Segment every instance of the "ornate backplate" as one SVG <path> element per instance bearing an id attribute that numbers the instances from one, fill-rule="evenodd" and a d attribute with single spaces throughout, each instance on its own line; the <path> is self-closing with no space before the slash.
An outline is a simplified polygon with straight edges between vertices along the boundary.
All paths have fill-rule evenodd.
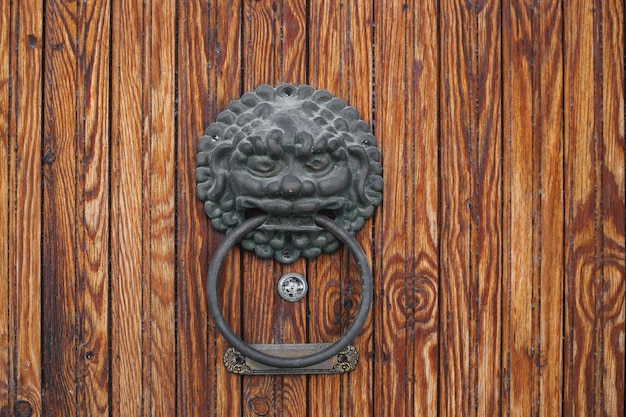
<path id="1" fill-rule="evenodd" d="M 279 368 L 266 365 L 259 363 L 244 356 L 234 348 L 228 348 L 223 358 L 224 364 L 228 372 L 240 375 L 273 375 L 306 374 L 340 374 L 349 372 L 355 369 L 359 359 L 356 347 L 349 345 L 335 356 L 318 364 L 302 368 Z M 268 345 L 261 344 L 250 345 L 256 349 L 279 356 L 287 357 L 313 353 L 325 348 L 330 344 L 324 343 L 317 344 Z"/>
<path id="2" fill-rule="evenodd" d="M 370 132 L 369 125 L 359 118 L 357 110 L 324 90 L 317 90 L 307 85 L 298 86 L 285 84 L 275 87 L 263 85 L 232 102 L 206 130 L 199 143 L 196 172 L 198 197 L 205 203 L 205 210 L 212 220 L 213 228 L 226 233 L 247 218 L 262 213 L 268 215 L 265 223 L 244 238 L 240 244 L 263 258 L 274 258 L 283 263 L 290 263 L 302 256 L 312 258 L 323 252 L 331 252 L 339 246 L 338 240 L 329 232 L 316 225 L 313 219 L 318 212 L 327 215 L 352 234 L 360 229 L 382 199 L 382 171 L 375 137 Z"/>

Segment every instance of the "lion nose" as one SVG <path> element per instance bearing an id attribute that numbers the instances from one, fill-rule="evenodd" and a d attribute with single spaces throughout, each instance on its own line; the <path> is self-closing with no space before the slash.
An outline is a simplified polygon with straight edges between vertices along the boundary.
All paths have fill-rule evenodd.
<path id="1" fill-rule="evenodd" d="M 280 187 L 282 195 L 285 197 L 290 198 L 298 196 L 300 194 L 302 187 L 302 182 L 294 175 L 289 174 L 285 175 L 281 181 Z"/>

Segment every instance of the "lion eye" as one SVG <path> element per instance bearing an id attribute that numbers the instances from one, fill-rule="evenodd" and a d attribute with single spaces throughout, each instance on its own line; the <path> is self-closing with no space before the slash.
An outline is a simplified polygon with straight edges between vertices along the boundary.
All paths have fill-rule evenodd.
<path id="1" fill-rule="evenodd" d="M 319 155 L 307 161 L 305 165 L 308 169 L 312 171 L 317 172 L 324 170 L 330 165 L 330 160 L 328 156 L 324 155 Z"/>
<path id="2" fill-rule="evenodd" d="M 274 171 L 277 167 L 277 162 L 269 157 L 265 156 L 251 156 L 247 161 L 247 165 L 251 170 L 261 174 L 266 174 Z"/>

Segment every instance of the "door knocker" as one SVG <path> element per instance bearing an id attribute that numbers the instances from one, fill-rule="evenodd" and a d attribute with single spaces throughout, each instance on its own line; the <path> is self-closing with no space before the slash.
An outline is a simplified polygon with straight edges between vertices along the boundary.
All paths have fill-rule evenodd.
<path id="1" fill-rule="evenodd" d="M 317 90 L 310 86 L 284 84 L 277 87 L 263 85 L 232 102 L 206 130 L 199 143 L 196 173 L 197 193 L 214 228 L 228 234 L 213 256 L 207 278 L 208 307 L 217 329 L 232 346 L 225 355 L 225 364 L 231 372 L 242 374 L 275 373 L 332 373 L 345 372 L 353 368 L 358 356 L 350 344 L 365 323 L 371 305 L 373 289 L 372 274 L 365 255 L 353 236 L 373 213 L 382 200 L 382 170 L 375 137 L 370 133 L 369 125 L 359 118 L 357 110 L 324 90 Z M 223 316 L 217 294 L 217 285 L 223 260 L 237 242 L 262 258 L 273 258 L 282 263 L 291 263 L 302 257 L 312 259 L 320 254 L 334 251 L 342 243 L 348 247 L 360 272 L 362 291 L 357 314 L 344 335 L 334 343 L 291 345 L 248 345 L 231 330 Z M 292 277 L 284 286 L 288 297 L 295 297 L 297 292 L 306 292 L 306 283 Z"/>

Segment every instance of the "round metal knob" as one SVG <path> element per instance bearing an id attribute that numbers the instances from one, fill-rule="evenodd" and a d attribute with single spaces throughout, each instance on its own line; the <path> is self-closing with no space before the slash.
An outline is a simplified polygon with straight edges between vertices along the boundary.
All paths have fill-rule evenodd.
<path id="1" fill-rule="evenodd" d="M 281 277 L 277 285 L 279 294 L 284 300 L 291 302 L 296 302 L 304 298 L 308 290 L 308 285 L 305 279 L 302 275 L 295 273 L 288 273 Z"/>

